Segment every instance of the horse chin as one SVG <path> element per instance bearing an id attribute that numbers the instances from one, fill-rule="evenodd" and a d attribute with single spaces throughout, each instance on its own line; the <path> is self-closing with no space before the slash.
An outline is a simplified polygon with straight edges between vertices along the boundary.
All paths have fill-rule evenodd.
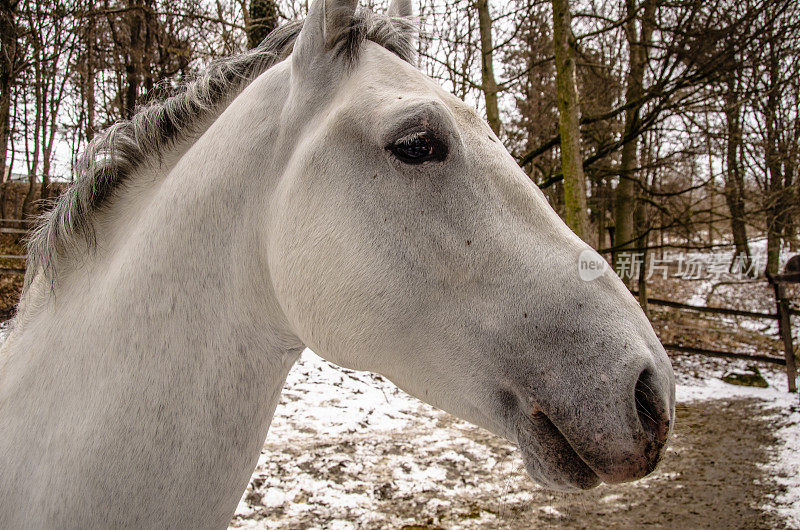
<path id="1" fill-rule="evenodd" d="M 517 423 L 517 439 L 526 469 L 533 480 L 546 488 L 561 491 L 577 491 L 591 489 L 600 484 L 600 477 L 587 465 L 553 423 L 544 414 L 530 415 L 525 414 L 520 417 Z"/>

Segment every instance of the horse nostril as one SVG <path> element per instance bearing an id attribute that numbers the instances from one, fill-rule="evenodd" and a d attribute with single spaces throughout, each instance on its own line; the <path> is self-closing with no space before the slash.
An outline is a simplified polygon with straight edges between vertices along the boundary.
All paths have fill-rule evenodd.
<path id="1" fill-rule="evenodd" d="M 658 387 L 651 371 L 647 369 L 641 373 L 635 386 L 634 395 L 637 413 L 641 425 L 649 441 L 657 445 L 657 453 L 666 442 L 669 429 L 669 415 L 662 398 L 657 391 Z"/>

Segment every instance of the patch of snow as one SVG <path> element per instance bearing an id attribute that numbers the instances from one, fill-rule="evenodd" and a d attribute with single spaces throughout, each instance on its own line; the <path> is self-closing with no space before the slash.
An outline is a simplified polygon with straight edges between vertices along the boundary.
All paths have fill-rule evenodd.
<path id="1" fill-rule="evenodd" d="M 546 514 L 555 517 L 559 517 L 557 518 L 563 517 L 563 514 L 555 508 L 551 506 L 543 506 L 539 508 L 542 512 Z"/>
<path id="2" fill-rule="evenodd" d="M 706 305 L 706 299 L 715 282 L 709 279 L 699 280 L 699 283 L 696 288 L 696 292 L 685 302 L 689 305 L 693 305 L 700 306 Z"/>
<path id="3" fill-rule="evenodd" d="M 779 440 L 778 446 L 772 461 L 767 467 L 776 482 L 786 489 L 775 497 L 773 506 L 768 506 L 764 508 L 776 510 L 785 520 L 788 527 L 800 528 L 800 407 L 795 406 L 788 414 L 775 414 L 782 419 L 776 432 Z"/>
<path id="4" fill-rule="evenodd" d="M 601 500 L 602 502 L 609 503 L 618 503 L 618 501 L 623 500 L 623 496 L 620 494 L 611 494 L 604 496 Z"/>
<path id="5" fill-rule="evenodd" d="M 276 439 L 310 427 L 331 437 L 345 433 L 360 432 L 367 428 L 373 431 L 386 431 L 399 430 L 416 421 L 421 403 L 378 375 L 339 368 L 306 349 L 285 382 L 281 401 L 270 429 L 270 438 Z"/>
<path id="6" fill-rule="evenodd" d="M 771 385 L 767 388 L 761 388 L 732 385 L 713 377 L 701 381 L 701 384 L 692 385 L 678 384 L 676 388 L 676 397 L 679 402 L 685 402 L 702 400 L 719 399 L 754 398 L 773 404 L 783 403 L 787 406 L 793 401 L 797 401 L 797 396 L 778 389 L 776 385 L 779 381 L 771 380 L 766 373 L 762 373 Z M 786 385 L 785 377 L 782 386 Z"/>
<path id="7" fill-rule="evenodd" d="M 477 497 L 503 498 L 506 504 L 525 504 L 531 501 L 531 493 L 517 494 L 509 491 L 537 490 L 525 473 L 521 458 L 510 443 L 492 438 L 492 448 L 462 435 L 478 429 L 408 395 L 384 378 L 373 374 L 342 369 L 306 350 L 290 373 L 253 478 L 236 511 L 232 526 L 250 528 L 279 528 L 289 521 L 309 528 L 316 524 L 331 528 L 331 521 L 358 521 L 380 527 L 400 527 L 426 520 L 438 521 L 441 516 L 452 512 L 452 500 Z M 421 500 L 414 520 L 389 512 L 374 510 L 381 503 L 409 497 Z M 479 508 L 464 521 L 464 528 L 491 526 L 498 516 Z M 496 447 L 502 447 L 507 457 L 497 458 Z M 501 480 L 485 480 L 497 476 L 505 477 Z M 283 491 L 283 498 L 276 495 L 274 490 Z"/>
<path id="8" fill-rule="evenodd" d="M 265 506 L 272 507 L 282 506 L 287 500 L 287 497 L 285 493 L 282 489 L 275 487 L 268 488 L 263 496 L 261 501 Z"/>

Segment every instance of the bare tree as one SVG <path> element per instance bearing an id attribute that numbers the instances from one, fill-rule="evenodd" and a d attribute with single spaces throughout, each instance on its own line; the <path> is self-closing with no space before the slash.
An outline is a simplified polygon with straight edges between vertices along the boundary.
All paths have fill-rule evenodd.
<path id="1" fill-rule="evenodd" d="M 19 60 L 17 48 L 18 28 L 17 18 L 19 1 L 15 0 L 1 0 L 0 5 L 0 182 L 4 182 L 6 178 L 7 166 L 7 155 L 11 131 L 11 114 L 12 92 L 16 81 Z"/>
<path id="2" fill-rule="evenodd" d="M 493 64 L 494 50 L 492 42 L 492 22 L 488 0 L 476 0 L 476 7 L 478 14 L 480 32 L 482 88 L 485 100 L 487 120 L 490 126 L 496 135 L 500 135 L 502 127 L 499 114 L 497 93 L 498 89 L 494 74 L 494 68 Z"/>
<path id="3" fill-rule="evenodd" d="M 25 6 L 23 18 L 27 24 L 25 38 L 29 52 L 28 62 L 30 66 L 27 74 L 25 88 L 26 97 L 25 106 L 27 115 L 28 104 L 34 105 L 32 128 L 26 118 L 25 129 L 26 154 L 29 186 L 22 205 L 22 215 L 29 218 L 39 212 L 34 205 L 37 178 L 40 170 L 42 178 L 40 198 L 45 200 L 49 199 L 51 174 L 55 143 L 59 125 L 58 118 L 69 76 L 67 67 L 71 62 L 75 32 L 72 26 L 75 19 L 68 14 L 68 5 L 63 2 L 34 0 Z"/>
<path id="4" fill-rule="evenodd" d="M 585 240 L 588 238 L 588 220 L 586 204 L 586 190 L 581 145 L 579 96 L 576 81 L 576 68 L 571 45 L 572 37 L 570 5 L 568 0 L 552 0 L 553 18 L 553 38 L 555 54 L 557 99 L 559 114 L 559 122 L 561 157 L 564 188 L 565 222 L 578 236 Z"/>
<path id="5" fill-rule="evenodd" d="M 637 182 L 639 164 L 638 155 L 638 142 L 635 132 L 639 125 L 640 113 L 643 105 L 641 101 L 644 93 L 644 76 L 648 60 L 648 54 L 654 23 L 653 18 L 656 5 L 656 0 L 644 0 L 640 7 L 635 0 L 625 0 L 626 9 L 625 34 L 628 45 L 629 66 L 627 76 L 625 123 L 623 136 L 632 138 L 622 146 L 619 177 L 619 182 L 616 188 L 614 210 L 615 232 L 615 249 L 628 249 L 638 246 L 643 246 L 639 240 L 643 236 L 636 233 L 634 220 L 638 208 L 639 226 L 641 226 L 643 211 L 637 201 L 639 186 Z M 618 253 L 614 263 L 619 270 L 623 253 Z M 629 282 L 632 278 L 623 276 L 623 281 Z"/>

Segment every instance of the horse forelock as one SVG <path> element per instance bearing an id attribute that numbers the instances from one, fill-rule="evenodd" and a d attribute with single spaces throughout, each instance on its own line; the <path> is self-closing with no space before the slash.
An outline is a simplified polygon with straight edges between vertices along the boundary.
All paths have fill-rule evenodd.
<path id="1" fill-rule="evenodd" d="M 35 275 L 44 274 L 52 285 L 55 281 L 59 258 L 78 249 L 93 249 L 96 241 L 93 219 L 96 212 L 108 204 L 115 191 L 121 188 L 134 171 L 150 160 L 158 159 L 176 142 L 186 137 L 212 112 L 218 112 L 257 77 L 289 55 L 303 25 L 303 20 L 287 23 L 275 29 L 255 48 L 241 54 L 214 61 L 193 80 L 181 86 L 174 95 L 150 103 L 138 110 L 131 119 L 119 121 L 95 137 L 78 160 L 73 170 L 74 180 L 50 210 L 41 216 L 28 242 L 28 257 L 23 293 L 27 290 Z M 367 40 L 377 43 L 413 65 L 416 59 L 415 39 L 416 25 L 410 19 L 373 14 L 367 10 L 359 10 L 348 27 L 333 39 L 337 54 L 341 55 L 351 64 L 356 62 L 362 43 Z"/>

